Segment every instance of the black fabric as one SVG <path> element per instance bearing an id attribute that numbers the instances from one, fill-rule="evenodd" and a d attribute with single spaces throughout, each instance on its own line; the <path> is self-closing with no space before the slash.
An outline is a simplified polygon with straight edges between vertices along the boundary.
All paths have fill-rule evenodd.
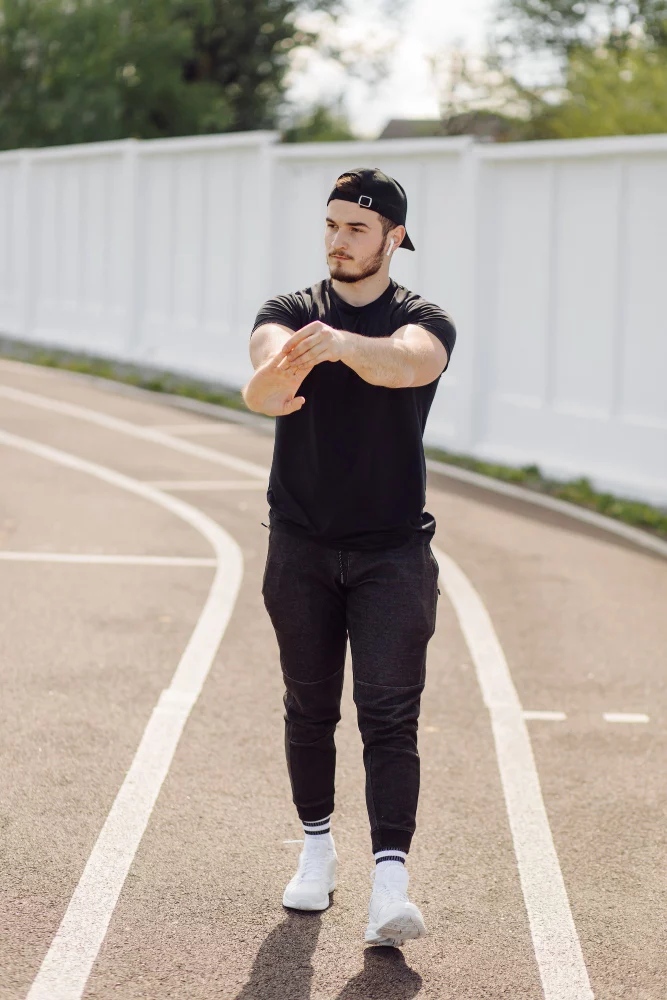
<path id="1" fill-rule="evenodd" d="M 293 799 L 304 824 L 334 812 L 336 765 L 335 730 L 339 722 L 346 656 L 349 643 L 358 726 L 363 741 L 367 804 L 373 853 L 386 850 L 409 852 L 415 828 L 420 784 L 420 763 L 417 741 L 421 699 L 425 684 L 427 647 L 436 630 L 439 566 L 430 546 L 414 538 L 404 547 L 373 552 L 333 552 L 307 539 L 296 538 L 271 528 L 262 585 L 263 600 L 277 637 L 284 684 L 285 749 Z"/>
<path id="2" fill-rule="evenodd" d="M 439 378 L 425 386 L 396 389 L 369 384 L 342 361 L 318 363 L 304 379 L 297 393 L 307 400 L 299 411 L 276 419 L 274 452 L 267 494 L 271 524 L 291 534 L 308 537 L 326 546 L 350 550 L 374 549 L 402 545 L 417 533 L 429 542 L 435 531 L 435 518 L 424 510 L 426 474 L 422 437 Z M 371 337 L 386 337 L 407 324 L 418 324 L 435 335 L 444 345 L 450 358 L 457 334 L 451 320 L 443 310 L 393 281 L 379 298 L 363 307 L 354 307 L 341 300 L 328 279 L 304 290 L 268 300 L 259 311 L 253 328 L 273 322 L 295 331 L 317 319 L 332 327 Z"/>

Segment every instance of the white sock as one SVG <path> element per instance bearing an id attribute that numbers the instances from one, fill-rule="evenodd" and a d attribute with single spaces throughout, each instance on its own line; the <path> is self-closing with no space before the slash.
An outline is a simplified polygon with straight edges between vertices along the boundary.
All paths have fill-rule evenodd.
<path id="1" fill-rule="evenodd" d="M 330 847 L 333 843 L 333 839 L 331 833 L 331 815 L 325 818 L 317 821 L 302 821 L 304 833 L 304 849 L 310 849 L 327 846 Z"/>
<path id="2" fill-rule="evenodd" d="M 377 868 L 385 870 L 390 867 L 398 864 L 404 866 L 407 859 L 407 853 L 400 850 L 382 850 L 384 851 L 375 852 L 374 856 Z"/>

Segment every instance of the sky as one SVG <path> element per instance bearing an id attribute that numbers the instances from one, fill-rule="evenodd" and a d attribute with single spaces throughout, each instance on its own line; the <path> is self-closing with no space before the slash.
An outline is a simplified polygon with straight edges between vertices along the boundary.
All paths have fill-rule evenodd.
<path id="1" fill-rule="evenodd" d="M 372 91 L 362 81 L 356 80 L 340 66 L 311 54 L 305 55 L 294 67 L 288 96 L 297 104 L 307 104 L 344 94 L 346 108 L 355 131 L 364 136 L 375 137 L 390 118 L 439 118 L 437 91 L 427 59 L 456 44 L 471 52 L 483 52 L 486 26 L 495 0 L 406 0 L 400 20 L 377 16 L 377 0 L 365 0 L 364 4 L 355 3 L 339 28 L 330 31 L 331 37 L 344 42 L 346 48 L 361 43 L 367 45 L 393 43 L 389 77 Z"/>

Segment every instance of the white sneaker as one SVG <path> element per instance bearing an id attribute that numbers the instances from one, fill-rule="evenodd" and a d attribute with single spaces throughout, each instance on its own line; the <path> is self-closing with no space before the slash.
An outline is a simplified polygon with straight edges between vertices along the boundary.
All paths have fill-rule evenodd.
<path id="1" fill-rule="evenodd" d="M 310 911 L 325 910 L 329 905 L 329 893 L 335 889 L 335 879 L 337 863 L 337 855 L 332 837 L 326 838 L 312 838 L 316 842 L 305 845 L 299 857 L 297 872 L 287 886 L 283 896 L 283 905 L 289 908 Z"/>
<path id="2" fill-rule="evenodd" d="M 400 946 L 407 940 L 423 937 L 426 933 L 423 917 L 417 906 L 409 901 L 407 894 L 409 875 L 403 863 L 381 862 L 371 874 L 373 886 L 369 907 L 369 921 L 364 940 L 373 945 Z"/>

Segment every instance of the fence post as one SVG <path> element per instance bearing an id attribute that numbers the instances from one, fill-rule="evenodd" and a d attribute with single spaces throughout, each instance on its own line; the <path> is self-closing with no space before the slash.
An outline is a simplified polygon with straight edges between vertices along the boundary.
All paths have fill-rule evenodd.
<path id="1" fill-rule="evenodd" d="M 482 386 L 479 376 L 483 334 L 479 321 L 479 230 L 481 206 L 480 158 L 476 144 L 472 139 L 461 155 L 462 187 L 462 222 L 461 229 L 464 282 L 463 299 L 465 304 L 460 324 L 461 330 L 461 341 L 457 372 L 460 382 L 457 447 L 468 453 L 472 453 L 477 439 L 480 409 L 485 404 L 480 395 Z"/>
<path id="2" fill-rule="evenodd" d="M 36 261 L 34 259 L 33 219 L 34 215 L 32 208 L 33 184 L 33 157 L 28 149 L 20 151 L 18 191 L 15 207 L 15 218 L 18 246 L 17 251 L 18 273 L 17 290 L 17 310 L 18 320 L 16 333 L 18 338 L 25 341 L 31 341 L 34 310 L 35 276 Z"/>
<path id="3" fill-rule="evenodd" d="M 123 188 L 123 226 L 125 253 L 124 294 L 124 334 L 123 338 L 125 356 L 130 359 L 135 359 L 139 351 L 139 316 L 140 276 L 138 272 L 141 265 L 139 242 L 138 207 L 138 162 L 140 141 L 135 139 L 127 139 L 124 144 L 122 155 Z"/>

